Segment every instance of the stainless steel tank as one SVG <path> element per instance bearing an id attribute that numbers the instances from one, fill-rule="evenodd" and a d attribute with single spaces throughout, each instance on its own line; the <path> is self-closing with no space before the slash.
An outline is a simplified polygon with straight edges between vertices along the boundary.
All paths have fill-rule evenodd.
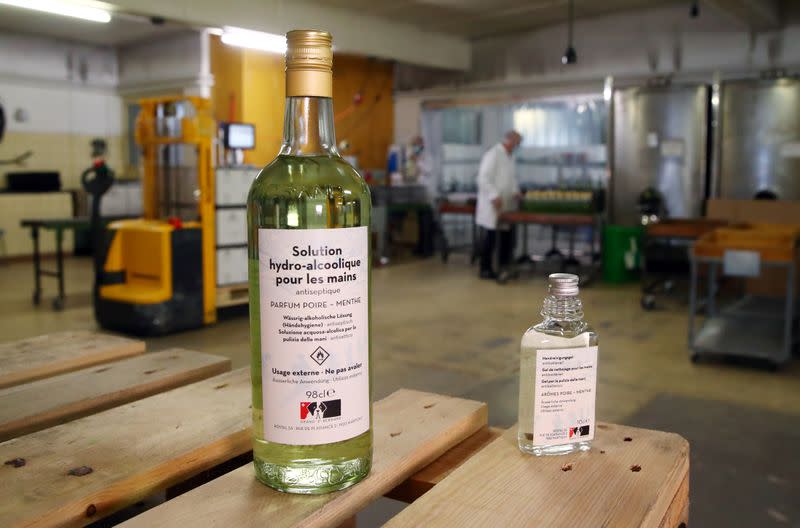
<path id="1" fill-rule="evenodd" d="M 638 198 L 641 192 L 651 186 L 662 194 L 668 217 L 683 218 L 700 216 L 706 189 L 708 98 L 709 88 L 703 84 L 682 86 L 653 86 L 622 89 L 614 92 L 610 218 L 613 223 L 631 225 L 639 223 Z"/>
<path id="2" fill-rule="evenodd" d="M 717 190 L 720 197 L 734 199 L 751 199 L 759 192 L 773 192 L 779 199 L 800 200 L 800 81 L 787 79 L 772 80 L 752 80 L 724 82 L 720 88 L 720 118 L 719 125 Z"/>

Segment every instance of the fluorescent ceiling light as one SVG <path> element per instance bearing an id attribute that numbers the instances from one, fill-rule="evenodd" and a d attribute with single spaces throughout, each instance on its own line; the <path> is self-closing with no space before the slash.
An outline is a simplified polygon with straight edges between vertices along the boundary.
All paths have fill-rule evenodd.
<path id="1" fill-rule="evenodd" d="M 228 45 L 260 50 L 275 53 L 285 53 L 287 48 L 285 36 L 233 27 L 226 26 L 220 40 Z"/>
<path id="2" fill-rule="evenodd" d="M 0 0 L 0 5 L 5 5 L 32 10 L 76 18 L 95 22 L 108 23 L 111 19 L 111 15 L 109 11 L 101 8 L 69 2 L 54 0 Z"/>

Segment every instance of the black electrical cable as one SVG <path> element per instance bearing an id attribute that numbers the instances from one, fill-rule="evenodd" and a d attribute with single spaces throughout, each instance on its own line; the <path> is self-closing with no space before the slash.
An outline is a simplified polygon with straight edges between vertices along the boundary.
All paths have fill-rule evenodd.
<path id="1" fill-rule="evenodd" d="M 577 62 L 577 54 L 573 42 L 574 9 L 574 0 L 568 0 L 568 45 L 563 56 L 561 59 L 563 65 L 574 64 Z"/>

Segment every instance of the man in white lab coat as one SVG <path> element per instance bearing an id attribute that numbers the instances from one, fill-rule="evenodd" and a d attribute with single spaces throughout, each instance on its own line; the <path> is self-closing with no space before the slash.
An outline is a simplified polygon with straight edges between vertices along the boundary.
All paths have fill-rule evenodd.
<path id="1" fill-rule="evenodd" d="M 480 278 L 485 279 L 506 279 L 508 272 L 507 268 L 511 261 L 513 242 L 513 233 L 510 225 L 499 223 L 498 218 L 501 213 L 516 210 L 520 192 L 515 171 L 514 152 L 521 142 L 522 138 L 518 132 L 512 130 L 506 133 L 502 142 L 494 146 L 483 155 L 478 175 L 478 193 L 476 211 L 476 224 L 483 229 L 480 252 Z M 499 246 L 499 258 L 500 274 L 494 272 L 492 263 L 496 246 Z"/>

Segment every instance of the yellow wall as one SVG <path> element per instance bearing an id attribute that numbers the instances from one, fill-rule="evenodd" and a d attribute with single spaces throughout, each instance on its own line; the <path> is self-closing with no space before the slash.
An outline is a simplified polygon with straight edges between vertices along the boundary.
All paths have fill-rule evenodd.
<path id="1" fill-rule="evenodd" d="M 360 169 L 385 169 L 388 148 L 392 141 L 394 113 L 393 104 L 393 64 L 386 62 L 357 56 L 336 55 L 334 59 L 333 92 L 335 122 L 337 141 L 348 140 L 351 146 L 344 154 L 357 156 Z M 359 91 L 363 97 L 359 105 L 354 103 L 354 97 Z"/>
<path id="2" fill-rule="evenodd" d="M 256 131 L 255 150 L 245 152 L 245 162 L 259 166 L 266 165 L 276 156 L 282 143 L 283 131 L 283 118 L 285 98 L 284 65 L 284 58 L 280 55 L 250 50 L 245 50 L 243 65 L 243 100 L 242 113 L 244 121 L 254 123 Z"/>
<path id="3" fill-rule="evenodd" d="M 231 97 L 235 101 L 233 118 L 256 125 L 256 149 L 245 152 L 245 162 L 260 166 L 266 165 L 276 156 L 282 140 L 283 118 L 285 97 L 284 74 L 284 58 L 279 55 L 231 47 L 222 44 L 217 36 L 211 39 L 211 67 L 215 82 L 212 97 L 215 118 L 221 121 L 232 120 L 229 112 Z M 336 55 L 334 59 L 334 79 L 333 88 L 335 121 L 337 140 L 347 139 L 352 147 L 342 154 L 357 155 L 361 169 L 385 168 L 386 156 L 393 132 L 393 102 L 392 98 L 393 64 L 360 57 Z M 359 105 L 354 103 L 354 95 L 360 92 L 363 98 Z"/>
<path id="4" fill-rule="evenodd" d="M 214 84 L 212 88 L 212 105 L 214 118 L 218 121 L 234 121 L 241 120 L 242 94 L 242 76 L 243 54 L 241 49 L 222 44 L 218 36 L 211 35 L 210 40 L 210 56 L 212 73 L 214 78 Z"/>

